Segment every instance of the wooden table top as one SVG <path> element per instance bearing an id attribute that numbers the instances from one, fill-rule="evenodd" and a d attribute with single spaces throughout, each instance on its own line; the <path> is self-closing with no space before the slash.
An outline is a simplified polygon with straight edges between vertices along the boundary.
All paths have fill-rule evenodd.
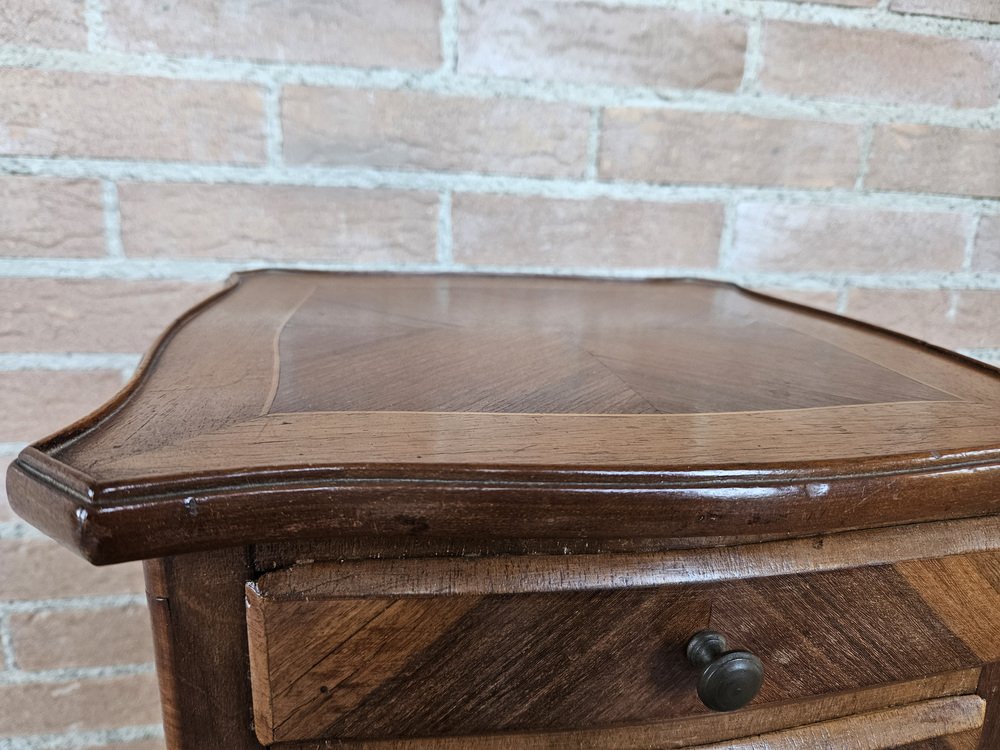
<path id="1" fill-rule="evenodd" d="M 238 544 L 351 534 L 562 540 L 595 548 L 641 540 L 684 546 L 982 515 L 1000 507 L 1000 377 L 995 369 L 899 335 L 722 284 L 681 280 L 625 281 L 509 277 L 362 275 L 267 271 L 238 275 L 226 290 L 184 316 L 163 336 L 129 385 L 108 405 L 67 429 L 25 450 L 8 475 L 11 503 L 26 519 L 98 563 Z"/>

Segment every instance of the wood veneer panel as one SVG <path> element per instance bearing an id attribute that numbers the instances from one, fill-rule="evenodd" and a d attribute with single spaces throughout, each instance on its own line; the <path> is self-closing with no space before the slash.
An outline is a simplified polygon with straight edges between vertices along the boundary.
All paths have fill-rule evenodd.
<path id="1" fill-rule="evenodd" d="M 470 737 L 394 740 L 317 740 L 301 743 L 281 743 L 275 746 L 281 750 L 331 750 L 338 747 L 347 750 L 580 750 L 646 750 L 651 747 L 674 750 L 699 744 L 728 740 L 905 705 L 934 698 L 965 695 L 974 690 L 979 670 L 971 669 L 910 682 L 857 690 L 846 693 L 758 708 L 752 706 L 735 713 L 706 715 L 672 720 L 664 723 L 645 723 L 634 726 L 596 730 L 507 735 L 482 735 Z"/>
<path id="2" fill-rule="evenodd" d="M 804 750 L 822 747 L 832 750 L 890 750 L 906 743 L 967 731 L 981 725 L 985 708 L 984 702 L 976 696 L 962 696 L 935 700 L 910 706 L 872 713 L 720 744 L 703 745 L 690 750 Z"/>
<path id="3" fill-rule="evenodd" d="M 682 645 L 696 632 L 707 627 L 726 633 L 736 647 L 751 649 L 764 661 L 767 677 L 755 704 L 769 705 L 975 667 L 982 663 L 891 564 L 817 573 L 647 588 L 652 581 L 640 571 L 600 571 L 615 559 L 590 555 L 588 571 L 535 560 L 397 561 L 305 565 L 265 575 L 246 590 L 252 620 L 250 649 L 267 655 L 254 663 L 254 699 L 263 741 L 293 741 L 312 737 L 351 738 L 410 737 L 592 728 L 641 721 L 657 721 L 706 713 L 694 694 L 695 671 L 685 661 Z M 956 581 L 960 598 L 976 598 L 980 581 Z"/>
<path id="4" fill-rule="evenodd" d="M 715 283 L 259 272 L 238 276 L 228 290 L 188 314 L 164 336 L 125 391 L 100 411 L 24 451 L 11 471 L 11 505 L 33 523 L 97 563 L 260 542 L 369 534 L 559 540 L 671 539 L 704 540 L 737 536 L 747 541 L 900 523 L 984 515 L 1000 510 L 995 488 L 1000 467 L 1000 378 L 992 368 L 875 328 Z"/>
<path id="5" fill-rule="evenodd" d="M 274 607 L 251 596 L 248 608 L 262 607 L 251 648 L 266 647 L 270 664 L 268 675 L 255 674 L 255 684 L 266 679 L 261 697 L 270 692 L 271 717 L 258 717 L 258 732 L 264 742 L 293 740 L 319 736 L 348 737 L 421 736 L 568 728 L 655 719 L 698 712 L 693 675 L 678 658 L 655 659 L 657 654 L 680 652 L 688 637 L 709 622 L 708 602 L 690 592 L 644 592 L 623 590 L 581 593 L 390 600 L 336 600 L 317 607 Z"/>
<path id="6" fill-rule="evenodd" d="M 933 429 L 943 448 L 953 450 L 971 447 L 1000 416 L 1000 409 L 985 409 L 979 404 L 939 402 L 901 403 L 784 411 L 686 415 L 574 415 L 431 412 L 322 412 L 270 414 L 205 432 L 144 453 L 140 462 L 152 461 L 166 475 L 177 473 L 201 456 L 199 464 L 205 471 L 221 471 L 232 466 L 232 456 L 208 452 L 217 445 L 245 445 L 244 462 L 263 466 L 276 455 L 292 453 L 304 463 L 319 462 L 324 456 L 335 455 L 346 464 L 387 463 L 469 466 L 506 463 L 516 454 L 522 466 L 593 466 L 608 470 L 647 467 L 666 456 L 682 465 L 697 464 L 710 456 L 718 467 L 772 462 L 775 457 L 801 448 L 803 439 L 812 445 L 814 461 L 879 457 L 891 450 L 903 454 L 915 453 L 926 444 L 925 430 Z M 140 469 L 136 457 L 107 458 L 102 467 L 111 477 L 126 476 Z M 767 444 L 760 441 L 761 434 L 769 435 Z"/>
<path id="7" fill-rule="evenodd" d="M 407 315 L 379 313 L 370 300 L 347 304 L 340 295 L 318 290 L 288 323 L 281 336 L 281 379 L 271 411 L 456 411 L 542 413 L 648 413 L 750 411 L 913 400 L 953 400 L 954 396 L 804 333 L 763 321 L 730 323 L 739 314 L 680 288 L 672 292 L 681 314 L 654 317 L 635 308 L 663 309 L 654 296 L 642 289 L 633 295 L 617 294 L 625 309 L 601 308 L 596 317 L 579 294 L 549 287 L 545 295 L 557 298 L 575 296 L 579 320 L 554 312 L 557 302 L 524 295 L 523 304 L 553 310 L 554 320 L 536 312 L 529 320 L 511 319 L 507 299 L 456 285 L 450 292 L 446 310 L 420 286 L 396 289 L 394 296 L 409 295 Z M 786 362 L 796 356 L 809 356 L 813 367 L 790 374 Z M 726 374 L 733 359 L 746 364 L 742 383 Z M 366 373 L 364 378 L 345 377 L 345 372 Z M 703 306 L 696 317 L 690 307 Z"/>
<path id="8" fill-rule="evenodd" d="M 997 626 L 1000 621 L 1000 556 L 995 553 L 978 554 L 932 559 L 914 560 L 899 564 L 898 569 L 951 631 L 979 655 L 984 662 L 1000 661 L 1000 643 Z M 975 591 L 975 597 L 969 597 L 969 591 Z"/>

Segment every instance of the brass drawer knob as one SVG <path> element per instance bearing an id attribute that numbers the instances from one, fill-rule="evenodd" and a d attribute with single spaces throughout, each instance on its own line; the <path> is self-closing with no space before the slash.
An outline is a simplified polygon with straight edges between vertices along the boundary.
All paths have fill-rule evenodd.
<path id="1" fill-rule="evenodd" d="M 687 644 L 686 651 L 689 662 L 702 670 L 698 684 L 698 696 L 708 708 L 717 711 L 731 711 L 743 707 L 756 696 L 763 682 L 764 670 L 761 660 L 752 653 L 745 651 L 726 651 L 727 644 L 724 636 L 714 631 L 705 630 L 694 635 Z"/>

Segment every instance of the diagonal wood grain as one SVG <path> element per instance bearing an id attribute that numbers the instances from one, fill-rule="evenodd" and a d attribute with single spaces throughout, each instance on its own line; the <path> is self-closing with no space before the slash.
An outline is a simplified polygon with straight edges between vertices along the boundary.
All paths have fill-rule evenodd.
<path id="1" fill-rule="evenodd" d="M 899 564 L 898 569 L 906 578 L 954 635 L 959 638 L 987 662 L 1000 661 L 1000 638 L 997 633 L 1000 622 L 1000 559 L 992 553 L 925 560 L 915 560 Z"/>
<path id="2" fill-rule="evenodd" d="M 251 650 L 266 649 L 271 656 L 267 672 L 254 672 L 255 699 L 282 717 L 309 705 L 293 722 L 271 722 L 274 732 L 265 741 L 291 741 L 319 737 L 347 739 L 476 735 L 509 732 L 592 730 L 622 724 L 694 717 L 708 713 L 694 694 L 696 671 L 686 662 L 682 646 L 697 631 L 708 627 L 727 634 L 733 648 L 749 648 L 764 661 L 767 678 L 753 706 L 773 706 L 886 685 L 911 684 L 930 674 L 948 674 L 981 667 L 984 659 L 947 625 L 976 610 L 975 602 L 990 582 L 975 576 L 953 581 L 957 594 L 936 610 L 929 605 L 920 584 L 890 564 L 790 575 L 651 587 L 640 575 L 619 574 L 616 587 L 587 589 L 586 572 L 562 568 L 563 578 L 539 578 L 540 590 L 529 593 L 489 593 L 495 578 L 476 586 L 451 576 L 495 575 L 483 560 L 463 571 L 442 561 L 409 561 L 304 565 L 266 575 L 247 589 L 251 610 L 257 609 L 259 625 L 251 631 Z M 334 649 L 343 636 L 324 637 L 323 628 L 332 633 L 368 604 L 393 614 L 391 621 L 363 625 L 377 631 L 360 641 L 378 643 L 379 657 L 373 660 Z M 347 701 L 331 694 L 330 681 L 343 672 L 353 675 Z M 982 557 L 997 562 L 997 552 L 943 558 L 933 563 L 952 567 L 964 558 L 983 568 Z M 417 595 L 388 594 L 394 587 L 419 594 L 419 571 L 438 586 Z M 519 582 L 540 574 L 521 567 L 507 572 Z M 414 572 L 404 585 L 395 577 L 401 565 Z M 293 651 L 294 643 L 307 643 L 308 659 Z M 299 621 L 318 624 L 316 632 L 297 625 Z M 275 654 L 283 654 L 289 667 L 275 664 Z M 588 563 L 600 569 L 600 558 L 592 556 Z M 364 570 L 360 584 L 351 577 Z"/>
<path id="3" fill-rule="evenodd" d="M 875 328 L 717 283 L 685 280 L 626 281 L 265 271 L 239 275 L 227 291 L 187 314 L 165 334 L 130 385 L 105 408 L 21 453 L 9 472 L 11 505 L 22 517 L 95 562 L 105 563 L 239 545 L 362 535 L 497 538 L 535 550 L 617 542 L 689 546 L 729 537 L 747 541 L 996 513 L 995 471 L 1000 470 L 1000 379 L 995 369 Z"/>
<path id="4" fill-rule="evenodd" d="M 983 720 L 984 702 L 976 696 L 963 696 L 936 700 L 890 710 L 856 716 L 731 742 L 694 747 L 689 750 L 813 750 L 818 747 L 833 750 L 895 750 L 906 744 L 974 730 Z"/>

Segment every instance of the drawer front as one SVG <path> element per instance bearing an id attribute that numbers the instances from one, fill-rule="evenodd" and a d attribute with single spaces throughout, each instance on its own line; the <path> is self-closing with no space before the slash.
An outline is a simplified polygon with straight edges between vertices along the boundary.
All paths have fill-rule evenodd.
<path id="1" fill-rule="evenodd" d="M 717 720 L 696 696 L 699 671 L 688 662 L 683 648 L 692 635 L 706 627 L 724 633 L 732 648 L 750 650 L 764 662 L 765 681 L 750 709 L 918 681 L 931 675 L 975 671 L 984 661 L 982 653 L 953 632 L 967 627 L 961 612 L 935 610 L 942 597 L 925 596 L 913 581 L 921 579 L 922 564 L 933 571 L 941 561 L 876 566 L 798 575 L 632 588 L 626 576 L 619 587 L 573 590 L 581 581 L 519 571 L 505 579 L 490 572 L 490 582 L 468 585 L 470 567 L 496 565 L 486 560 L 377 562 L 306 565 L 271 574 L 248 586 L 248 615 L 256 729 L 264 744 L 323 738 L 357 739 L 436 737 L 523 732 L 565 732 L 685 719 Z M 952 600 L 980 596 L 972 589 L 987 581 L 952 581 Z M 902 694 L 895 694 L 884 705 L 899 704 Z"/>
<path id="2" fill-rule="evenodd" d="M 985 701 L 978 696 L 968 695 L 940 699 L 829 721 L 717 744 L 701 745 L 689 750 L 801 750 L 805 748 L 825 748 L 829 750 L 950 750 L 966 748 L 976 750 L 977 745 L 967 745 L 971 741 L 978 742 L 985 714 Z"/>
<path id="3" fill-rule="evenodd" d="M 431 736 L 545 728 L 557 730 L 697 713 L 696 672 L 678 657 L 689 637 L 708 623 L 710 601 L 698 592 L 661 590 L 607 590 L 603 591 L 478 596 L 341 599 L 295 603 L 282 609 L 254 602 L 250 609 L 256 700 L 269 701 L 269 716 L 255 711 L 258 732 L 270 725 L 270 741 L 327 737 Z M 268 664 L 264 665 L 253 654 L 266 648 Z"/>

